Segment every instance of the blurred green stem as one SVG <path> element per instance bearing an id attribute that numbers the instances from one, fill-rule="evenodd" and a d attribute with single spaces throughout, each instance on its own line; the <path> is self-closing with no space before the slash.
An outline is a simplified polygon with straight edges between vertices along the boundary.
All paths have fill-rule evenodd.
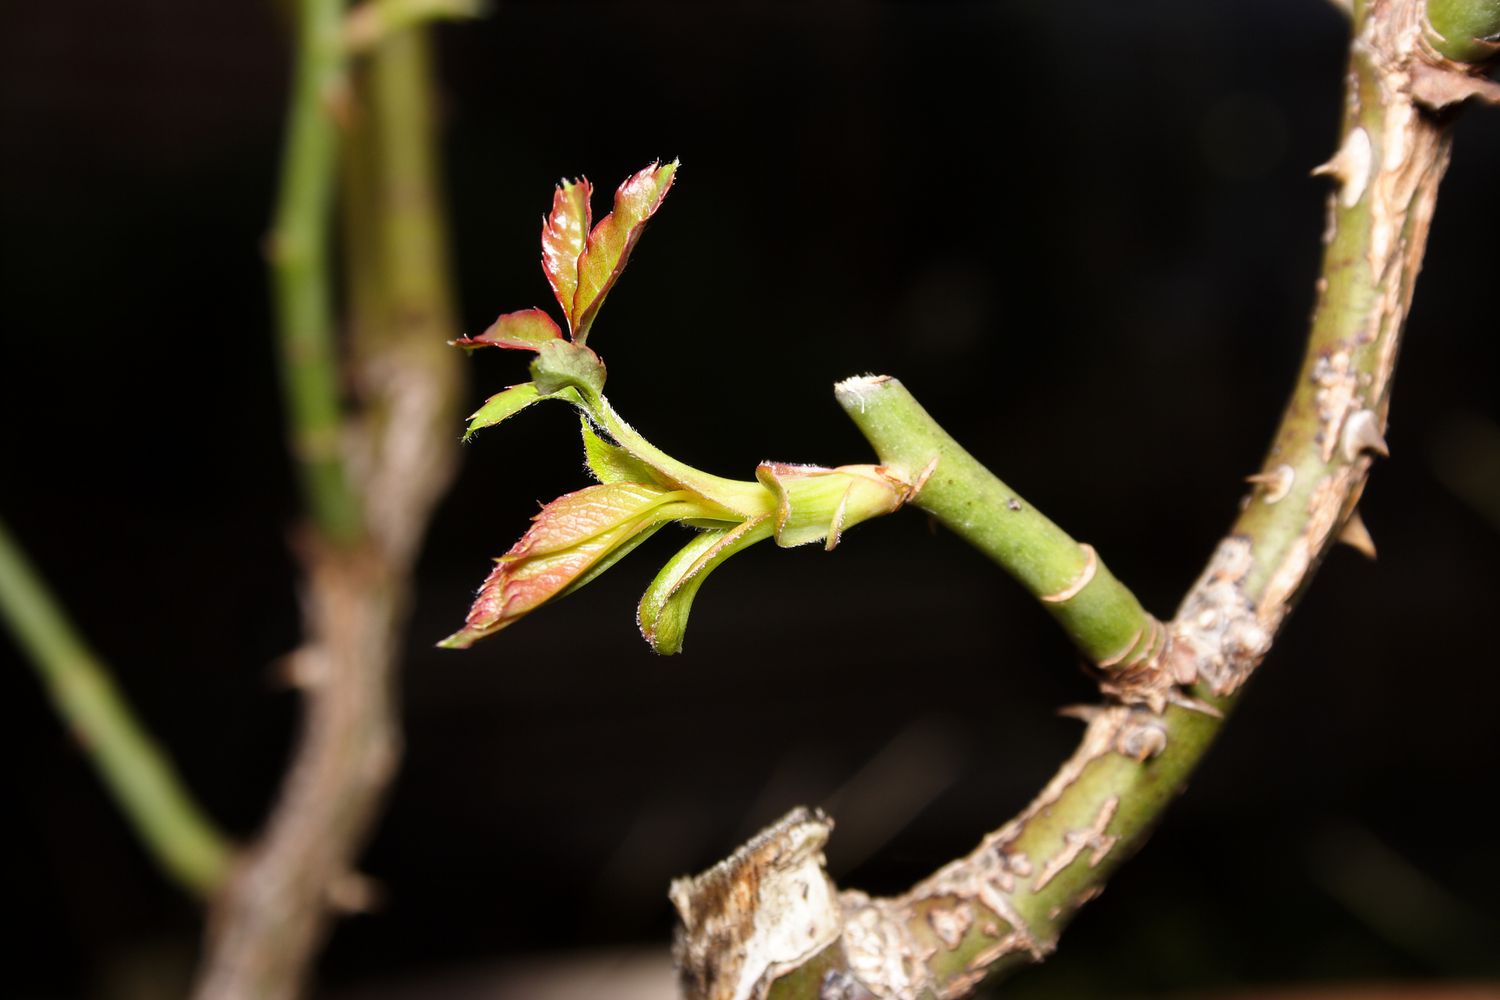
<path id="1" fill-rule="evenodd" d="M 330 542 L 347 546 L 361 536 L 362 515 L 345 466 L 329 247 L 338 138 L 333 115 L 349 103 L 341 0 L 303 0 L 298 4 L 296 60 L 284 146 L 280 187 L 269 244 L 289 445 L 298 468 L 305 509 L 319 533 Z"/>
<path id="2" fill-rule="evenodd" d="M 346 132 L 341 209 L 351 342 L 351 373 L 358 392 L 370 473 L 363 485 L 367 530 L 393 560 L 410 558 L 431 505 L 446 488 L 457 462 L 458 444 L 452 428 L 459 421 L 463 381 L 462 354 L 447 345 L 458 334 L 449 260 L 429 30 L 415 26 L 383 39 L 357 67 L 353 78 L 363 116 Z"/>
<path id="3" fill-rule="evenodd" d="M 169 759 L 143 729 L 105 668 L 86 645 L 10 535 L 4 523 L 0 521 L 0 613 L 41 678 L 58 713 L 65 719 L 130 824 L 161 867 L 181 886 L 198 895 L 208 895 L 224 880 L 233 848 L 192 799 Z"/>

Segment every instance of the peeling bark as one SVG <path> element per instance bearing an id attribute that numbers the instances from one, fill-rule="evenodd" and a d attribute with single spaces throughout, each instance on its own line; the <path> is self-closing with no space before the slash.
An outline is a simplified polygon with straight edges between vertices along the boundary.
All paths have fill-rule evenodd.
<path id="1" fill-rule="evenodd" d="M 728 858 L 699 876 L 674 881 L 669 894 L 683 917 L 674 952 L 686 993 L 716 1000 L 745 1000 L 756 995 L 757 985 L 803 963 L 837 940 L 844 922 L 833 883 L 824 870 L 822 850 L 834 825 L 824 814 L 799 807 L 762 832 Z"/>

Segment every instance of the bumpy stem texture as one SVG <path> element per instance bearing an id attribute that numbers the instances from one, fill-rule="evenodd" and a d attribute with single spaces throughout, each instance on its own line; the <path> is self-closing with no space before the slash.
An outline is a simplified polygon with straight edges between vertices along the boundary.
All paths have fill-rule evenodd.
<path id="1" fill-rule="evenodd" d="M 0 521 L 0 615 L 39 674 L 59 714 L 68 723 L 121 810 L 157 863 L 178 883 L 195 894 L 208 894 L 223 881 L 232 847 L 196 805 L 167 756 L 140 725 L 103 664 L 87 646 Z"/>
<path id="2" fill-rule="evenodd" d="M 1165 642 L 1122 693 L 1104 678 L 1110 701 L 1091 713 L 1081 746 L 1030 805 L 976 849 L 893 900 L 823 890 L 827 875 L 802 863 L 828 836 L 832 821 L 806 811 L 792 814 L 722 866 L 673 888 L 684 923 L 677 948 L 688 996 L 711 998 L 919 998 L 964 996 L 982 981 L 1050 953 L 1072 912 L 1099 892 L 1112 870 L 1139 846 L 1210 744 L 1243 683 L 1268 652 L 1273 638 L 1324 554 L 1350 521 L 1373 457 L 1385 453 L 1383 433 L 1392 373 L 1449 150 L 1448 125 L 1419 104 L 1437 74 L 1453 72 L 1425 48 L 1420 0 L 1375 0 L 1355 7 L 1341 151 L 1322 171 L 1334 177 L 1318 301 L 1305 361 L 1268 456 L 1242 512 L 1167 626 Z M 970 525 L 1008 517 L 1007 492 L 991 486 L 967 497 L 914 499 L 989 552 L 992 544 Z M 860 425 L 890 461 L 915 441 L 914 465 L 932 450 L 923 430 L 866 420 Z M 866 379 L 844 404 L 869 408 L 874 394 L 899 392 L 890 381 Z M 938 446 L 937 489 L 947 455 Z M 1154 690 L 1162 697 L 1124 697 Z"/>

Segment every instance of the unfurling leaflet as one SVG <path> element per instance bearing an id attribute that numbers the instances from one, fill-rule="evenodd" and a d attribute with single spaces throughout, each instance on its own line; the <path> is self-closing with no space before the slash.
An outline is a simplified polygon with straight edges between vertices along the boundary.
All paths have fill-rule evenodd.
<path id="1" fill-rule="evenodd" d="M 782 547 L 821 542 L 831 550 L 850 526 L 896 510 L 910 497 L 912 486 L 880 466 L 860 465 L 834 468 L 762 462 L 753 481 L 725 479 L 693 468 L 660 451 L 618 416 L 602 393 L 607 369 L 585 342 L 601 305 L 618 280 L 643 229 L 672 186 L 679 164 L 651 165 L 627 179 L 616 192 L 612 211 L 591 228 L 590 186 L 586 179 L 560 182 L 542 228 L 542 266 L 567 324 L 567 333 L 543 310 L 535 308 L 503 314 L 483 333 L 454 342 L 467 349 L 490 347 L 533 352 L 531 381 L 514 385 L 489 398 L 469 419 L 465 439 L 543 400 L 562 400 L 581 410 L 585 460 L 598 483 L 545 504 L 521 539 L 494 563 L 461 629 L 439 644 L 461 649 L 504 628 L 549 601 L 584 586 L 668 523 L 677 522 L 695 530 L 694 538 L 670 560 L 649 587 L 637 611 L 642 634 L 658 653 L 680 652 L 691 604 L 706 577 L 733 554 L 769 537 Z"/>

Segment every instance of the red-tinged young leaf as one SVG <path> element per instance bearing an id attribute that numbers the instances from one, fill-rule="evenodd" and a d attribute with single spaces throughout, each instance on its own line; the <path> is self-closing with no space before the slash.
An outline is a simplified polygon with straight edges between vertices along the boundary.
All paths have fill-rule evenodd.
<path id="1" fill-rule="evenodd" d="M 554 321 L 542 309 L 532 308 L 500 315 L 490 327 L 478 336 L 457 339 L 454 343 L 465 348 L 475 348 L 491 346 L 512 349 L 537 351 L 548 342 L 562 339 L 562 332 Z"/>
<path id="2" fill-rule="evenodd" d="M 578 281 L 578 261 L 586 245 L 591 223 L 591 185 L 585 177 L 575 182 L 564 180 L 556 187 L 552 210 L 544 220 L 542 231 L 543 269 L 569 324 L 570 330 L 574 328 L 574 304 Z"/>
<path id="3" fill-rule="evenodd" d="M 478 639 L 503 628 L 540 605 L 592 579 L 601 569 L 638 540 L 664 522 L 698 515 L 700 509 L 683 493 L 640 484 L 623 483 L 594 486 L 566 495 L 547 505 L 535 518 L 531 529 L 501 558 L 486 579 L 466 619 L 465 627 L 438 644 L 447 648 L 466 648 Z"/>
<path id="4" fill-rule="evenodd" d="M 633 483 L 616 483 L 591 486 L 565 495 L 547 505 L 533 520 L 533 525 L 504 558 L 546 555 L 588 539 L 654 507 L 689 498 L 688 494 L 652 485 Z"/>
<path id="5" fill-rule="evenodd" d="M 615 547 L 629 539 L 643 525 L 629 522 L 568 549 L 550 555 L 531 559 L 502 556 L 486 579 L 466 618 L 465 627 L 438 643 L 442 648 L 468 648 L 474 641 L 499 631 L 565 590 Z"/>
<path id="6" fill-rule="evenodd" d="M 616 192 L 612 212 L 601 220 L 589 234 L 586 247 L 578 262 L 578 284 L 571 311 L 573 340 L 582 344 L 605 297 L 623 269 L 646 221 L 655 213 L 673 183 L 678 162 L 674 161 L 665 165 L 654 164 L 627 179 Z"/>
<path id="7" fill-rule="evenodd" d="M 582 588 L 602 574 L 647 540 L 676 516 L 676 505 L 666 505 L 644 518 L 640 528 L 598 560 L 583 574 L 558 593 L 557 597 L 564 597 Z"/>

